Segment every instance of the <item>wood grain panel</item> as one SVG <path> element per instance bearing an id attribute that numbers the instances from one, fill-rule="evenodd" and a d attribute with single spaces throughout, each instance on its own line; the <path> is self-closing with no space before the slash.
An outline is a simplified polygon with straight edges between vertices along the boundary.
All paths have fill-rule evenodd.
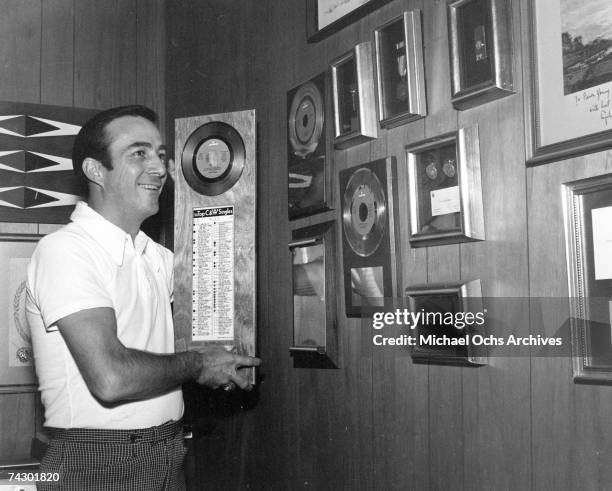
<path id="1" fill-rule="evenodd" d="M 47 0 L 42 3 L 42 32 L 41 55 L 40 92 L 41 103 L 71 106 L 73 101 L 74 53 L 74 0 Z"/>
<path id="2" fill-rule="evenodd" d="M 41 39 L 41 2 L 37 0 L 3 0 L 0 4 L 2 11 L 0 18 L 0 65 L 2 69 L 0 73 L 0 100 L 7 100 L 36 103 L 40 102 L 40 63 L 41 55 L 40 51 Z"/>
<path id="3" fill-rule="evenodd" d="M 74 105 L 81 107 L 88 107 L 104 109 L 114 106 L 135 103 L 137 93 L 136 58 L 136 35 L 137 31 L 136 0 L 111 0 L 103 2 L 87 0 L 75 2 L 75 32 L 74 61 L 75 65 L 74 82 Z"/>

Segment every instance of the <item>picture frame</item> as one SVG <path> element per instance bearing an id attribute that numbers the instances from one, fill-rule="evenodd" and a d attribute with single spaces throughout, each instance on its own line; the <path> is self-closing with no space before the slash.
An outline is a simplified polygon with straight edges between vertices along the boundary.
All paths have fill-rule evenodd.
<path id="1" fill-rule="evenodd" d="M 397 308 L 401 300 L 401 293 L 398 289 L 401 282 L 401 251 L 398 228 L 397 163 L 395 157 L 389 157 L 344 169 L 339 176 L 341 201 L 343 273 L 345 296 L 345 311 L 347 317 L 368 317 L 378 312 Z"/>
<path id="2" fill-rule="evenodd" d="M 513 41 L 510 4 L 505 0 L 455 0 L 448 4 L 448 23 L 451 77 L 451 98 L 453 106 L 459 110 L 467 109 L 486 102 L 515 94 L 513 73 L 514 69 Z"/>
<path id="3" fill-rule="evenodd" d="M 411 350 L 411 356 L 414 363 L 425 363 L 480 367 L 487 364 L 487 353 L 482 347 L 470 342 L 470 337 L 485 332 L 485 322 L 480 279 L 470 281 L 417 285 L 409 287 L 405 290 L 405 301 L 409 311 L 422 314 L 411 335 L 415 337 L 415 343 Z M 432 337 L 442 340 L 457 340 L 438 344 L 431 341 Z M 467 314 L 471 314 L 469 323 Z"/>
<path id="4" fill-rule="evenodd" d="M 610 55 L 606 47 L 612 39 L 612 23 L 609 16 L 599 11 L 602 5 L 591 2 L 563 3 L 559 0 L 544 0 L 536 2 L 528 2 L 526 9 L 530 24 L 529 35 L 525 38 L 523 51 L 530 58 L 524 63 L 525 97 L 526 155 L 527 165 L 537 165 L 598 151 L 612 146 L 612 107 L 609 102 L 612 91 L 612 72 L 609 68 Z M 585 21 L 596 16 L 601 22 L 586 25 Z"/>
<path id="5" fill-rule="evenodd" d="M 573 379 L 576 383 L 586 383 L 612 385 L 612 336 L 611 332 L 612 310 L 612 269 L 609 258 L 610 231 L 609 220 L 612 215 L 612 173 L 563 184 L 564 218 L 568 272 L 569 301 Z"/>
<path id="6" fill-rule="evenodd" d="M 37 381 L 34 369 L 31 340 L 25 314 L 26 280 L 26 271 L 27 265 L 41 235 L 35 234 L 0 234 L 0 270 L 3 280 L 0 284 L 0 312 L 5 312 L 6 318 L 0 324 L 0 338 L 7 340 L 0 350 L 0 393 L 36 392 L 37 388 Z"/>
<path id="7" fill-rule="evenodd" d="M 292 231 L 292 241 L 289 245 L 292 269 L 293 315 L 293 343 L 289 350 L 293 357 L 296 367 L 334 368 L 338 366 L 338 339 L 336 309 L 336 270 L 335 266 L 336 248 L 336 221 L 327 221 Z"/>
<path id="8" fill-rule="evenodd" d="M 379 8 L 392 0 L 306 0 L 306 26 L 307 38 L 309 43 L 317 42 L 346 27 L 354 22 Z"/>
<path id="9" fill-rule="evenodd" d="M 331 156 L 331 109 L 328 103 L 331 83 L 329 71 L 327 70 L 287 92 L 288 202 L 288 215 L 291 220 L 333 209 L 333 160 Z"/>
<path id="10" fill-rule="evenodd" d="M 406 146 L 406 161 L 408 166 L 409 210 L 410 221 L 409 240 L 412 247 L 419 247 L 481 240 L 485 240 L 484 214 L 482 198 L 478 125 L 473 125 L 453 132 Z"/>
<path id="11" fill-rule="evenodd" d="M 378 122 L 376 118 L 376 111 L 371 42 L 357 44 L 353 49 L 334 60 L 331 64 L 334 118 L 334 144 L 337 149 L 344 149 L 377 138 L 378 134 Z"/>
<path id="12" fill-rule="evenodd" d="M 425 77 L 423 59 L 421 12 L 419 9 L 405 12 L 400 16 L 389 21 L 375 30 L 375 41 L 378 96 L 378 109 L 381 127 L 386 128 L 395 127 L 426 116 L 427 112 L 425 89 Z"/>

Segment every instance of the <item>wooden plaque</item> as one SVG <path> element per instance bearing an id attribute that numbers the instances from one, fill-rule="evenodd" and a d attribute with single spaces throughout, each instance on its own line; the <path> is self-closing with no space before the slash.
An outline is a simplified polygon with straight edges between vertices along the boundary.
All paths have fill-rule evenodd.
<path id="1" fill-rule="evenodd" d="M 256 324 L 256 161 L 255 110 L 184 118 L 175 120 L 175 152 L 177 168 L 175 176 L 175 223 L 174 308 L 175 338 L 178 351 L 203 343 L 219 344 L 234 352 L 251 356 L 255 355 Z"/>

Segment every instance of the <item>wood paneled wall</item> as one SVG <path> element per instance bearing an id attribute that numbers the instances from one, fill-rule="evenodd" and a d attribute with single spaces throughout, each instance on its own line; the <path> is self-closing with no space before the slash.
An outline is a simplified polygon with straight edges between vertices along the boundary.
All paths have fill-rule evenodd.
<path id="1" fill-rule="evenodd" d="M 112 0 L 101 2 L 93 0 L 0 0 L 0 100 L 103 109 L 115 105 L 141 103 L 149 105 L 159 113 L 163 121 L 165 114 L 164 96 L 165 86 L 165 0 Z M 29 454 L 30 442 L 42 418 L 35 394 L 0 394 L 0 459 Z M 14 224 L 0 223 L 0 233 L 47 233 L 54 228 L 43 224 Z"/>
<path id="2" fill-rule="evenodd" d="M 337 370 L 294 369 L 288 350 L 292 340 L 290 267 L 286 252 L 291 230 L 328 217 L 340 219 L 337 211 L 291 223 L 287 220 L 286 121 L 286 91 L 326 69 L 330 61 L 362 41 L 373 40 L 373 29 L 406 9 L 422 10 L 428 114 L 426 119 L 381 132 L 378 140 L 334 153 L 336 171 L 388 155 L 396 155 L 399 165 L 398 187 L 405 211 L 406 183 L 404 145 L 472 124 L 479 124 L 486 235 L 484 242 L 411 249 L 406 239 L 406 213 L 403 222 L 402 269 L 403 287 L 416 283 L 481 278 L 484 297 L 567 297 L 567 285 L 560 188 L 562 181 L 612 171 L 612 152 L 605 152 L 534 168 L 525 168 L 522 32 L 529 23 L 522 12 L 527 0 L 511 0 L 514 38 L 516 95 L 458 113 L 450 103 L 446 0 L 396 0 L 325 40 L 309 45 L 305 38 L 305 1 L 229 0 L 222 2 L 180 0 L 168 5 L 168 118 L 256 107 L 259 137 L 259 352 L 264 361 L 263 376 L 254 408 L 237 412 L 212 410 L 202 402 L 190 409 L 209 413 L 199 430 L 196 447 L 199 482 L 230 489 L 555 489 L 604 489 L 612 486 L 612 468 L 605 464 L 612 451 L 612 433 L 607 416 L 612 399 L 610 387 L 574 385 L 569 358 L 493 357 L 488 367 L 472 368 L 414 365 L 404 349 L 372 348 L 369 323 L 344 317 L 342 277 L 338 291 L 341 367 Z M 520 302 L 496 302 L 489 309 L 490 331 L 496 335 L 554 334 L 569 313 L 542 302 L 542 309 L 523 309 Z"/>

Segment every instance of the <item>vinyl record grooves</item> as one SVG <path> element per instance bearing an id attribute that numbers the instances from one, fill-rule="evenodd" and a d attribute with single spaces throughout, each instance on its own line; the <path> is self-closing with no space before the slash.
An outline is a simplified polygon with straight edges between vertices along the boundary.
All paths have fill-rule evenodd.
<path id="1" fill-rule="evenodd" d="M 347 240 L 352 250 L 360 256 L 365 257 L 372 255 L 378 248 L 384 236 L 386 219 L 386 200 L 384 191 L 378 177 L 369 168 L 360 168 L 352 174 L 346 186 L 344 194 L 342 214 L 343 225 Z"/>
<path id="2" fill-rule="evenodd" d="M 324 110 L 322 97 L 320 92 L 316 85 L 312 82 L 308 82 L 298 88 L 293 98 L 289 114 L 288 122 L 289 128 L 289 140 L 294 153 L 299 157 L 304 158 L 308 155 L 316 150 L 322 133 L 324 120 Z"/>

